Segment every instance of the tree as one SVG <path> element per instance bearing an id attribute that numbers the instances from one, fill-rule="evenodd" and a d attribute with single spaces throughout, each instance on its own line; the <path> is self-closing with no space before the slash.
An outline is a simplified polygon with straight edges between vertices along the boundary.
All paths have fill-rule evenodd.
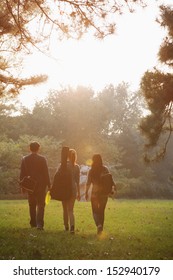
<path id="1" fill-rule="evenodd" d="M 35 135 L 44 136 L 45 133 L 54 137 L 58 140 L 63 141 L 64 145 L 72 146 L 78 150 L 78 161 L 83 162 L 90 158 L 95 151 L 106 151 L 109 145 L 110 151 L 113 147 L 110 142 L 107 133 L 107 127 L 110 116 L 106 113 L 110 110 L 104 103 L 104 101 L 99 99 L 99 98 L 91 88 L 86 88 L 79 85 L 76 89 L 70 88 L 65 88 L 59 91 L 53 91 L 49 93 L 49 96 L 45 102 L 40 102 L 34 107 L 33 111 L 28 120 L 28 123 L 32 123 L 32 131 Z M 119 152 L 115 151 L 115 154 L 111 156 L 113 157 Z M 116 150 L 115 146 L 113 150 Z M 105 144 L 106 148 L 104 148 Z"/>
<path id="2" fill-rule="evenodd" d="M 63 37 L 70 38 L 74 38 L 79 39 L 89 28 L 93 30 L 96 37 L 101 38 L 114 32 L 115 28 L 115 23 L 112 15 L 115 13 L 120 13 L 127 7 L 131 12 L 136 3 L 144 5 L 143 0 L 125 0 L 121 1 L 115 0 L 96 0 L 92 1 L 84 0 L 77 0 L 73 1 L 67 0 L 56 0 L 52 1 L 46 0 L 2 0 L 0 4 L 0 43 L 1 47 L 0 52 L 0 97 L 8 93 L 8 96 L 17 94 L 23 86 L 40 83 L 45 81 L 47 77 L 43 75 L 39 76 L 22 79 L 18 77 L 16 69 L 19 69 L 21 64 L 21 60 L 14 60 L 19 52 L 23 60 L 25 55 L 32 52 L 34 48 L 38 49 L 43 52 L 46 52 L 50 45 L 52 35 L 56 33 L 56 37 L 61 40 Z"/>
<path id="3" fill-rule="evenodd" d="M 24 28 L 26 24 L 26 20 L 24 17 L 31 15 L 31 10 L 29 15 L 28 7 L 28 11 L 23 5 L 23 9 L 18 9 L 18 19 L 17 16 L 17 7 L 21 6 L 21 3 L 28 2 L 30 1 L 9 1 L 3 0 L 0 4 L 0 47 L 1 45 L 0 54 L 0 97 L 2 97 L 8 93 L 8 96 L 13 96 L 16 94 L 18 94 L 21 88 L 27 85 L 34 85 L 38 83 L 43 82 L 48 78 L 44 75 L 29 77 L 30 78 L 21 79 L 18 75 L 17 69 L 20 69 L 21 61 L 17 56 L 18 52 L 23 56 L 22 50 L 28 43 L 25 36 L 20 34 L 20 31 L 24 33 Z M 19 20 L 19 12 L 21 12 L 23 16 Z M 19 31 L 19 24 L 21 29 Z M 32 6 L 30 5 L 30 10 Z"/>
<path id="4" fill-rule="evenodd" d="M 142 131 L 148 139 L 148 143 L 146 145 L 147 150 L 150 152 L 150 156 L 148 156 L 148 152 L 146 152 L 145 160 L 148 161 L 157 159 L 161 159 L 165 154 L 168 142 L 171 136 L 172 128 L 172 116 L 173 94 L 173 74 L 171 73 L 173 65 L 173 9 L 168 6 L 160 6 L 161 18 L 159 22 L 162 27 L 166 28 L 168 33 L 161 46 L 158 54 L 159 60 L 170 72 L 164 72 L 155 68 L 154 71 L 147 71 L 144 75 L 141 80 L 141 89 L 147 103 L 150 114 L 143 118 L 140 127 Z"/>
<path id="5" fill-rule="evenodd" d="M 104 118 L 107 119 L 107 123 L 104 128 L 106 133 L 109 135 L 109 139 L 123 151 L 121 157 L 121 165 L 126 167 L 130 171 L 130 175 L 135 177 L 139 176 L 145 167 L 142 161 L 142 153 L 141 148 L 143 145 L 143 140 L 140 134 L 138 127 L 143 111 L 142 97 L 140 92 L 130 92 L 128 84 L 122 83 L 115 87 L 111 85 L 105 88 L 99 95 L 100 102 L 104 108 Z"/>

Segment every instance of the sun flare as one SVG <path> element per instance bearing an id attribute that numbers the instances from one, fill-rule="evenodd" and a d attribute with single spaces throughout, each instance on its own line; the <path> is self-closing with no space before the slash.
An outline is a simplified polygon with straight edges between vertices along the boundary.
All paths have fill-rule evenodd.
<path id="1" fill-rule="evenodd" d="M 151 6 L 145 9 L 139 8 L 135 14 L 127 14 L 119 17 L 117 28 L 117 33 L 113 36 L 108 37 L 101 41 L 94 39 L 89 34 L 79 41 L 70 40 L 59 42 L 54 39 L 51 45 L 51 58 L 37 52 L 26 59 L 23 75 L 32 74 L 30 75 L 45 74 L 49 75 L 48 82 L 32 89 L 27 89 L 21 97 L 25 103 L 30 103 L 35 102 L 35 99 L 43 99 L 47 94 L 50 89 L 56 89 L 62 86 L 68 85 L 75 86 L 79 85 L 90 86 L 97 91 L 101 89 L 108 84 L 112 84 L 116 85 L 123 81 L 128 83 L 135 90 L 139 88 L 140 79 L 145 71 L 153 66 L 157 65 L 157 54 L 159 47 L 164 35 L 164 31 L 160 29 L 160 27 L 155 20 L 158 13 L 158 8 Z M 27 95 L 28 90 L 31 94 Z"/>

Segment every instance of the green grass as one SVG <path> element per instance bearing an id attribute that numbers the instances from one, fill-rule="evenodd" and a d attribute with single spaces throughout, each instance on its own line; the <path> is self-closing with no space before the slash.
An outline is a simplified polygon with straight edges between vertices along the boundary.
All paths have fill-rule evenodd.
<path id="1" fill-rule="evenodd" d="M 165 200 L 109 200 L 105 214 L 105 229 L 103 234 L 99 239 L 96 234 L 96 228 L 93 221 L 91 211 L 91 206 L 89 202 L 76 202 L 75 206 L 76 228 L 76 234 L 72 235 L 68 232 L 63 232 L 62 211 L 61 202 L 52 201 L 46 206 L 45 215 L 45 231 L 41 232 L 29 227 L 28 204 L 26 200 L 5 201 L 1 200 L 0 203 L 0 259 L 33 260 L 33 259 L 44 260 L 54 260 L 58 259 L 65 260 L 78 260 L 88 259 L 92 260 L 103 259 L 125 259 L 140 260 L 145 259 L 156 260 L 173 259 L 173 201 Z"/>

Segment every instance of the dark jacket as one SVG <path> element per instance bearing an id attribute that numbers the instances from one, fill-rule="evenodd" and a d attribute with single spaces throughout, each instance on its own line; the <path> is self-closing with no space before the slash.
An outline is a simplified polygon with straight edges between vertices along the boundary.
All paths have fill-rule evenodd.
<path id="1" fill-rule="evenodd" d="M 38 154 L 32 153 L 24 157 L 23 158 L 21 164 L 20 176 L 20 180 L 21 180 L 26 176 L 30 176 L 37 181 L 37 183 L 36 192 L 40 192 L 45 191 L 47 186 L 50 187 L 50 179 L 48 169 L 47 162 L 45 157 Z"/>
<path id="2" fill-rule="evenodd" d="M 89 186 L 92 184 L 92 189 L 91 196 L 94 196 L 98 194 L 100 188 L 99 183 L 99 178 L 101 173 L 108 173 L 109 171 L 107 167 L 106 166 L 102 166 L 101 172 L 95 176 L 93 173 L 93 169 L 91 168 L 88 173 L 88 176 L 86 185 Z"/>

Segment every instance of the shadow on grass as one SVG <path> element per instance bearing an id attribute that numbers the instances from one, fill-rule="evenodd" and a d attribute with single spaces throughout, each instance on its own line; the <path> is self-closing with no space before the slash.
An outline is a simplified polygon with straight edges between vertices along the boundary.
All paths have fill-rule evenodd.
<path id="1" fill-rule="evenodd" d="M 0 249 L 0 259 L 11 260 L 11 259 L 20 260 L 88 260 L 94 260 L 101 259 L 105 260 L 110 259 L 172 259 L 173 257 L 172 249 L 167 243 L 167 245 L 156 242 L 149 241 L 145 238 L 139 238 L 135 236 L 128 237 L 126 233 L 114 235 L 116 236 L 104 232 L 99 238 L 96 234 L 90 233 L 85 233 L 78 231 L 73 235 L 68 232 L 57 230 L 52 230 L 38 231 L 37 229 L 19 228 L 1 228 L 0 239 L 1 246 Z"/>
<path id="2" fill-rule="evenodd" d="M 74 234 L 67 232 L 58 230 L 54 230 L 38 231 L 37 229 L 19 228 L 12 229 L 8 228 L 1 228 L 0 239 L 1 246 L 0 249 L 0 260 L 5 259 L 7 260 L 12 259 L 16 259 L 20 260 L 24 259 L 28 260 L 55 259 L 67 260 L 68 259 L 96 259 L 97 250 L 94 249 L 96 243 L 99 242 L 95 234 L 85 234 L 77 232 Z"/>

